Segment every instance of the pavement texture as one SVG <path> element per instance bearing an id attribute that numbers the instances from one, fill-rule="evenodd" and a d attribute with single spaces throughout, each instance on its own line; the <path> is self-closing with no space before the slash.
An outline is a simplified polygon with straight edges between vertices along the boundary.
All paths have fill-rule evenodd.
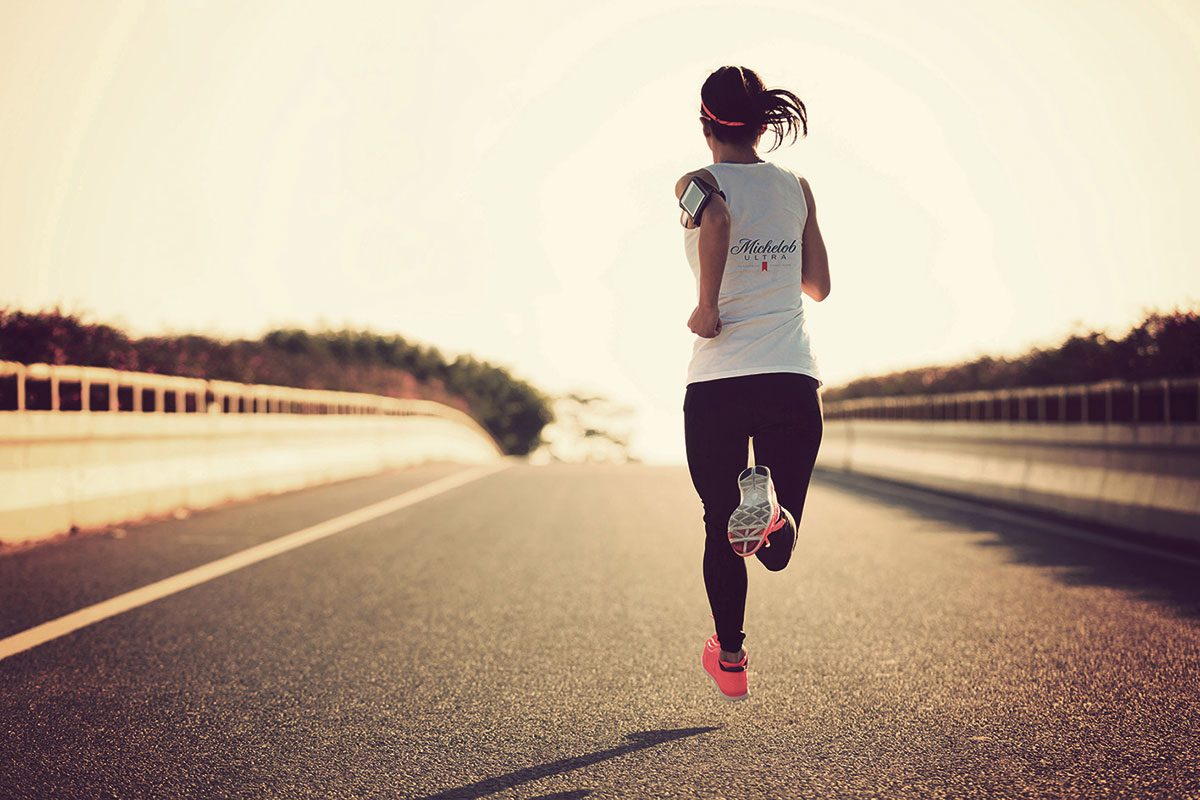
<path id="1" fill-rule="evenodd" d="M 700 504 L 682 467 L 519 464 L 394 513 L 103 621 L 0 662 L 0 798 L 455 798 L 1200 797 L 1200 575 L 1193 565 L 1058 536 L 966 506 L 950 507 L 925 494 L 818 475 L 811 488 L 792 565 L 772 574 L 752 559 L 746 624 L 751 698 L 735 705 L 721 700 L 698 662 L 712 628 L 701 576 Z M 188 518 L 127 527 L 122 536 L 83 536 L 0 557 L 0 637 L 453 473 L 462 467 L 431 465 L 200 512 Z"/>

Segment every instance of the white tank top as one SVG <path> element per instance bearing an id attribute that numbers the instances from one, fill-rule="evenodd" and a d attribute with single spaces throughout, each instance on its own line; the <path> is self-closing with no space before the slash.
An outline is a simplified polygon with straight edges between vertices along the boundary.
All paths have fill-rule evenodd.
<path id="1" fill-rule="evenodd" d="M 726 196 L 732 217 L 730 245 L 717 305 L 723 326 L 720 335 L 710 339 L 696 337 L 687 375 L 687 383 L 758 373 L 793 372 L 810 375 L 823 384 L 805 323 L 802 289 L 802 236 L 807 217 L 807 205 L 797 174 L 770 162 L 749 163 L 716 163 L 706 167 Z M 699 290 L 699 228 L 684 230 L 685 251 Z"/>

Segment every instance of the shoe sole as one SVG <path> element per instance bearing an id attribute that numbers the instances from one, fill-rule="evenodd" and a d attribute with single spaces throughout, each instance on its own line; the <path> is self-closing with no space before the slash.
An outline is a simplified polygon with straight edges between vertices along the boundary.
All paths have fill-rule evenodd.
<path id="1" fill-rule="evenodd" d="M 759 550 L 766 538 L 766 532 L 775 519 L 777 504 L 772 503 L 771 481 L 769 468 L 756 465 L 743 471 L 738 479 L 741 501 L 730 517 L 727 529 L 728 538 L 735 553 L 744 558 L 752 555 Z M 738 549 L 753 546 L 744 552 Z"/>

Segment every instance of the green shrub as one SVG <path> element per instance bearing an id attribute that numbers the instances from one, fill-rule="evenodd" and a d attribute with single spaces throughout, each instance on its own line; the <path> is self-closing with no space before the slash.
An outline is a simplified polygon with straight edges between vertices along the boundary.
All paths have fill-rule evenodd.
<path id="1" fill-rule="evenodd" d="M 822 390 L 826 400 L 1012 388 L 1019 387 L 1087 383 L 1111 379 L 1141 380 L 1157 378 L 1200 375 L 1200 314 L 1197 309 L 1178 309 L 1168 312 L 1152 311 L 1124 337 L 1113 340 L 1101 331 L 1073 334 L 1056 347 L 1032 349 L 1024 354 L 1009 358 L 984 357 L 954 365 L 931 366 L 854 380 L 842 386 Z"/>
<path id="2" fill-rule="evenodd" d="M 222 340 L 191 334 L 134 338 L 111 326 L 84 322 L 79 316 L 59 311 L 27 312 L 0 307 L 0 360 L 28 363 L 72 364 L 240 382 L 363 392 L 395 397 L 437 400 L 471 414 L 492 435 L 507 454 L 526 455 L 540 444 L 542 428 L 553 419 L 548 396 L 500 367 L 462 355 L 449 362 L 437 349 L 365 330 L 325 330 L 281 329 L 270 331 L 257 340 Z"/>

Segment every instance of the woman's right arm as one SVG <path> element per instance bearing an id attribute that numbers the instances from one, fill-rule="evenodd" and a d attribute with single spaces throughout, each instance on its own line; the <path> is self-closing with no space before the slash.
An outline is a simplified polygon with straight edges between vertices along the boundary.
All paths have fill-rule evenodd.
<path id="1" fill-rule="evenodd" d="M 732 217 L 730 210 L 723 197 L 718 194 L 712 196 L 703 213 L 697 245 L 700 265 L 699 295 L 697 304 L 688 321 L 688 328 L 703 338 L 715 338 L 724 327 L 719 317 L 718 299 L 729 248 Z M 693 176 L 698 176 L 715 186 L 717 182 L 706 169 L 683 175 L 676 184 L 676 197 L 680 197 Z"/>
<path id="2" fill-rule="evenodd" d="M 802 290 L 817 302 L 823 301 L 830 293 L 830 279 L 827 253 L 817 221 L 815 203 L 811 189 L 806 179 L 801 177 L 799 181 L 803 190 L 808 210 L 806 224 L 803 232 L 802 253 Z"/>

